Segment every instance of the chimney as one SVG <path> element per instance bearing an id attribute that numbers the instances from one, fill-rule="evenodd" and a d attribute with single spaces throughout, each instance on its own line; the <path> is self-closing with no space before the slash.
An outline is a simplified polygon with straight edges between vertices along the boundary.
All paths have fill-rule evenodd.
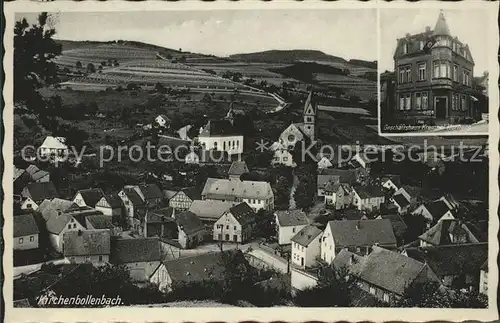
<path id="1" fill-rule="evenodd" d="M 405 36 L 406 38 L 410 38 L 411 36 L 410 32 L 409 34 L 408 32 Z"/>

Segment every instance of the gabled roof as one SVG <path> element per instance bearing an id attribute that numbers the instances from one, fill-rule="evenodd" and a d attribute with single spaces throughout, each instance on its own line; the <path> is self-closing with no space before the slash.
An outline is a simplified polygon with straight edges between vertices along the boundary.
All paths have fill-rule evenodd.
<path id="1" fill-rule="evenodd" d="M 13 217 L 13 229 L 14 237 L 19 237 L 37 234 L 39 233 L 39 230 L 33 215 L 31 214 L 20 214 L 22 215 L 17 215 Z"/>
<path id="2" fill-rule="evenodd" d="M 47 199 L 42 202 L 37 209 L 37 212 L 42 213 L 42 216 L 47 220 L 46 216 L 48 216 L 50 210 L 51 211 L 59 211 L 63 212 L 70 209 L 77 209 L 79 208 L 77 204 L 72 201 L 62 199 L 58 198 L 54 198 L 51 200 Z"/>
<path id="3" fill-rule="evenodd" d="M 387 180 L 391 180 L 395 185 L 399 187 L 401 184 L 400 175 L 388 174 L 385 175 L 380 178 L 383 183 L 389 181 Z"/>
<path id="4" fill-rule="evenodd" d="M 143 195 L 145 200 L 156 199 L 162 199 L 163 197 L 162 191 L 159 188 L 156 184 L 146 184 L 144 185 L 140 185 L 138 186 Z"/>
<path id="5" fill-rule="evenodd" d="M 233 202 L 227 202 L 216 200 L 194 200 L 190 206 L 189 211 L 195 214 L 202 219 L 210 219 L 214 221 L 220 218 L 223 213 L 227 211 L 237 203 Z"/>
<path id="6" fill-rule="evenodd" d="M 229 211 L 240 224 L 240 225 L 244 226 L 255 221 L 255 217 L 256 215 L 252 208 L 245 202 L 242 202 L 230 208 Z"/>
<path id="7" fill-rule="evenodd" d="M 190 234 L 204 229 L 205 228 L 199 217 L 195 214 L 189 211 L 186 211 L 175 215 L 175 220 L 179 226 L 179 228 L 185 232 L 186 234 Z"/>
<path id="8" fill-rule="evenodd" d="M 308 225 L 303 228 L 293 237 L 292 237 L 291 241 L 296 243 L 302 246 L 306 247 L 317 237 L 321 234 L 322 234 L 322 230 L 313 225 Z"/>
<path id="9" fill-rule="evenodd" d="M 155 146 L 159 147 L 162 146 L 170 148 L 172 152 L 178 147 L 184 147 L 187 149 L 189 148 L 191 143 L 190 141 L 175 137 L 163 135 L 158 135 L 158 144 Z M 163 153 L 166 153 L 170 151 L 166 149 L 164 149 Z"/>
<path id="10" fill-rule="evenodd" d="M 333 238 L 335 242 L 335 247 L 338 248 L 353 246 L 371 246 L 377 243 L 384 246 L 396 246 L 396 240 L 390 220 L 384 219 L 378 220 L 343 220 L 329 221 L 328 224 L 332 233 Z"/>
<path id="11" fill-rule="evenodd" d="M 249 170 L 245 161 L 234 161 L 231 165 L 231 166 L 228 172 L 228 175 L 232 175 L 239 176 L 245 173 L 247 173 L 250 171 Z"/>
<path id="12" fill-rule="evenodd" d="M 434 201 L 430 203 L 425 204 L 426 209 L 428 210 L 434 219 L 438 219 L 450 210 L 445 202 L 441 200 L 437 200 L 439 201 Z"/>
<path id="13" fill-rule="evenodd" d="M 110 255 L 110 230 L 86 230 L 84 231 L 72 231 L 64 233 L 64 256 L 68 257 L 71 256 L 81 256 L 104 255 Z"/>
<path id="14" fill-rule="evenodd" d="M 49 218 L 46 223 L 47 231 L 50 233 L 56 234 L 57 235 L 61 233 L 61 232 L 64 228 L 73 218 L 71 215 L 65 214 L 64 213 L 60 215 L 54 215 Z"/>
<path id="15" fill-rule="evenodd" d="M 392 198 L 397 205 L 402 208 L 403 208 L 410 204 L 410 200 L 409 202 L 406 197 L 401 193 L 394 195 Z"/>
<path id="16" fill-rule="evenodd" d="M 334 177 L 333 176 L 337 176 L 339 181 L 339 182 L 344 183 L 352 184 L 356 182 L 357 180 L 358 170 L 354 169 L 342 169 L 328 168 L 324 168 L 326 169 L 322 169 L 318 170 L 318 178 L 319 180 L 320 176 L 325 175 L 332 176 L 333 179 Z"/>
<path id="17" fill-rule="evenodd" d="M 393 214 L 385 214 L 380 216 L 381 219 L 386 219 L 390 221 L 393 228 L 393 231 L 396 237 L 402 237 L 408 228 L 407 226 L 400 216 L 396 213 L 391 213 Z"/>
<path id="18" fill-rule="evenodd" d="M 276 211 L 277 220 L 277 224 L 281 227 L 293 226 L 306 225 L 308 224 L 308 222 L 306 214 L 301 210 L 296 210 L 298 209 L 294 210 L 286 210 Z"/>
<path id="19" fill-rule="evenodd" d="M 127 187 L 123 189 L 123 191 L 127 197 L 132 203 L 135 206 L 140 206 L 145 205 L 145 203 L 135 189 L 130 187 Z"/>
<path id="20" fill-rule="evenodd" d="M 158 238 L 138 238 L 134 239 L 111 239 L 111 251 L 110 262 L 116 264 L 121 264 L 139 262 L 144 262 L 161 261 L 161 257 L 160 246 Z"/>
<path id="21" fill-rule="evenodd" d="M 238 179 L 226 179 L 208 178 L 202 192 L 202 196 L 209 198 L 230 200 L 238 198 L 249 198 L 266 199 L 273 196 L 272 188 L 268 182 L 254 181 L 242 181 Z"/>
<path id="22" fill-rule="evenodd" d="M 160 117 L 166 121 L 168 122 L 171 121 L 169 117 L 164 114 L 160 114 L 154 119 L 159 118 L 160 118 Z"/>
<path id="23" fill-rule="evenodd" d="M 104 198 L 110 206 L 112 208 L 121 208 L 122 206 L 122 201 L 118 195 L 116 194 L 107 194 L 109 195 L 105 195 Z"/>
<path id="24" fill-rule="evenodd" d="M 86 221 L 87 221 L 91 224 L 94 229 L 110 229 L 114 228 L 111 217 L 106 215 L 96 214 L 98 215 L 91 215 L 86 217 Z"/>
<path id="25" fill-rule="evenodd" d="M 235 128 L 229 120 L 224 119 L 222 120 L 210 120 L 205 126 L 202 130 L 199 135 L 201 137 L 224 136 L 230 136 L 241 135 L 241 131 Z"/>
<path id="26" fill-rule="evenodd" d="M 26 188 L 28 193 L 32 200 L 36 202 L 40 202 L 46 199 L 50 199 L 58 197 L 57 190 L 52 182 L 35 182 L 27 184 Z"/>
<path id="27" fill-rule="evenodd" d="M 384 192 L 378 187 L 374 186 L 354 186 L 353 189 L 359 196 L 362 199 L 364 199 L 376 197 L 381 197 L 385 196 Z"/>
<path id="28" fill-rule="evenodd" d="M 488 256 L 488 243 L 476 243 L 472 244 L 451 245 L 443 246 L 436 246 L 421 248 L 410 248 L 406 249 L 407 255 L 422 262 L 426 262 L 435 274 L 440 277 L 446 276 L 457 275 L 467 273 L 478 273 L 485 262 L 487 262 Z"/>
<path id="29" fill-rule="evenodd" d="M 47 136 L 43 143 L 42 143 L 41 147 L 57 149 L 67 149 L 66 142 L 66 138 L 62 137 L 59 137 Z"/>
<path id="30" fill-rule="evenodd" d="M 151 222 L 159 221 L 164 222 L 165 220 L 161 218 L 172 218 L 172 220 L 175 213 L 175 209 L 172 207 L 165 207 L 167 208 L 156 209 L 158 210 L 149 211 L 147 214 L 147 218 L 146 220 L 148 223 Z"/>
<path id="31" fill-rule="evenodd" d="M 88 188 L 90 189 L 86 189 L 78 190 L 76 193 L 74 198 L 73 199 L 79 194 L 81 195 L 87 206 L 94 207 L 101 198 L 105 196 L 103 191 L 99 188 Z"/>
<path id="32" fill-rule="evenodd" d="M 19 178 L 24 174 L 26 174 L 26 170 L 22 169 L 20 169 L 14 166 L 13 173 L 13 181 L 15 181 Z"/>
<path id="33" fill-rule="evenodd" d="M 468 228 L 466 224 L 458 220 L 454 219 L 448 219 L 439 221 L 432 227 L 421 235 L 418 238 L 422 240 L 435 246 L 442 245 L 448 245 L 454 243 L 451 241 L 450 234 L 452 234 L 456 237 L 460 236 L 464 236 L 467 242 L 478 242 L 478 240 L 472 233 Z"/>

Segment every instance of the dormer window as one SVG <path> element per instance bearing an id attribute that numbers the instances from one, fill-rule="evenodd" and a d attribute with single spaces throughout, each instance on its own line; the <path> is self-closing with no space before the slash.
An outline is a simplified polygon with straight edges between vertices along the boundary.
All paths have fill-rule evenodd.
<path id="1" fill-rule="evenodd" d="M 404 44 L 403 42 L 403 54 L 407 54 L 408 53 L 409 45 L 406 41 Z"/>
<path id="2" fill-rule="evenodd" d="M 421 39 L 419 42 L 419 50 L 423 50 L 424 46 L 424 43 Z"/>

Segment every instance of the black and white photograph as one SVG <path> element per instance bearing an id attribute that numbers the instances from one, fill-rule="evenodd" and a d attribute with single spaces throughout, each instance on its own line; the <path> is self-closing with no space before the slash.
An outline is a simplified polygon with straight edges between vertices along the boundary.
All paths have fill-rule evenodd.
<path id="1" fill-rule="evenodd" d="M 491 32 L 487 23 L 492 13 L 484 9 L 459 10 L 419 9 L 398 9 L 380 9 L 380 73 L 380 117 L 381 133 L 386 134 L 390 133 L 467 134 L 487 134 L 489 122 L 488 115 L 488 83 L 489 79 L 488 54 L 491 42 L 485 41 Z"/>
<path id="2" fill-rule="evenodd" d="M 489 318 L 496 309 L 497 243 L 491 239 L 499 219 L 489 217 L 497 211 L 496 182 L 498 151 L 489 152 L 490 126 L 498 130 L 497 119 L 488 122 L 488 72 L 496 79 L 498 70 L 489 68 L 491 52 L 473 32 L 464 27 L 464 15 L 470 15 L 469 26 L 477 24 L 474 11 L 389 9 L 370 6 L 309 8 L 253 9 L 120 10 L 96 3 L 85 10 L 16 10 L 6 21 L 13 33 L 6 49 L 14 67 L 6 72 L 11 99 L 6 100 L 6 136 L 4 151 L 12 151 L 12 157 L 5 160 L 6 231 L 5 248 L 11 252 L 12 274 L 6 276 L 13 288 L 6 303 L 13 312 L 36 319 L 27 308 L 41 308 L 55 316 L 58 308 L 86 309 L 90 313 L 113 313 L 115 318 L 149 320 L 156 308 L 170 308 L 165 317 L 179 321 L 248 319 L 327 320 L 330 315 L 349 320 L 348 313 L 363 315 L 363 319 L 417 317 L 419 308 L 433 319 L 467 315 Z M 400 125 L 427 127 L 426 136 L 408 134 Z M 458 65 L 461 77 L 454 83 L 453 67 Z M 265 318 L 255 307 L 272 309 Z M 360 313 L 359 309 L 373 310 L 373 316 Z M 464 126 L 450 136 L 450 127 Z M 489 96 L 498 101 L 497 88 Z M 493 2 L 485 7 L 499 12 Z M 390 38 L 383 30 L 391 25 Z M 439 78 L 433 77 L 436 62 Z M 418 77 L 423 63 L 423 81 Z M 231 312 L 216 311 L 222 306 Z M 434 21 L 434 29 L 424 27 Z"/>

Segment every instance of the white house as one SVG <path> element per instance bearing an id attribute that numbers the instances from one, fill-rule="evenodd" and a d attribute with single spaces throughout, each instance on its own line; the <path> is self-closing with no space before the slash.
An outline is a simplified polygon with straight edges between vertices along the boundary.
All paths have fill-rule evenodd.
<path id="1" fill-rule="evenodd" d="M 47 230 L 49 235 L 49 239 L 54 249 L 59 252 L 62 252 L 64 243 L 63 237 L 66 232 L 83 230 L 87 229 L 71 215 L 62 213 L 62 214 L 54 216 L 51 216 L 46 223 Z"/>
<path id="2" fill-rule="evenodd" d="M 94 208 L 99 201 L 104 197 L 104 192 L 99 188 L 91 188 L 89 189 L 84 189 L 77 191 L 73 199 L 73 202 L 82 207 L 84 206 L 88 206 Z"/>
<path id="3" fill-rule="evenodd" d="M 271 146 L 271 150 L 274 151 L 273 156 L 273 160 L 272 158 L 271 163 L 274 167 L 274 165 L 283 165 L 289 167 L 295 167 L 296 165 L 294 161 L 293 162 L 293 157 L 291 153 L 284 146 L 279 143 L 276 142 Z"/>
<path id="4" fill-rule="evenodd" d="M 131 279 L 136 282 L 149 282 L 153 274 L 158 268 L 160 265 L 163 257 L 160 244 L 158 238 L 136 238 L 134 239 L 115 239 L 111 240 L 111 246 L 110 263 L 117 265 L 121 265 L 128 269 Z"/>
<path id="5" fill-rule="evenodd" d="M 211 120 L 203 127 L 200 130 L 198 141 L 204 150 L 210 150 L 225 151 L 230 155 L 243 153 L 243 136 L 240 130 L 234 126 L 234 117 L 230 110 L 227 116 L 222 120 Z"/>
<path id="6" fill-rule="evenodd" d="M 346 208 L 351 205 L 352 201 L 352 188 L 349 184 L 345 184 L 330 182 L 325 185 L 323 192 L 324 196 L 324 202 L 326 206 L 332 206 L 337 210 Z"/>
<path id="7" fill-rule="evenodd" d="M 320 169 L 329 168 L 333 166 L 333 165 L 329 159 L 325 156 L 324 156 L 318 161 L 317 166 L 317 168 Z"/>
<path id="8" fill-rule="evenodd" d="M 256 219 L 255 216 L 256 215 L 252 208 L 247 203 L 243 202 L 225 211 L 222 215 L 214 224 L 213 231 L 213 238 L 215 241 L 244 242 L 251 238 Z"/>
<path id="9" fill-rule="evenodd" d="M 58 197 L 58 193 L 53 183 L 51 182 L 33 182 L 28 184 L 23 190 L 21 194 L 23 198 L 23 202 L 21 206 L 22 209 L 29 209 L 36 210 L 41 203 L 46 199 L 52 199 Z"/>
<path id="10" fill-rule="evenodd" d="M 394 249 L 397 245 L 396 240 L 390 220 L 386 219 L 384 220 L 343 220 L 329 221 L 324 231 L 321 241 L 321 259 L 330 265 L 336 256 L 342 249 L 346 249 L 354 253 L 361 255 L 365 255 L 369 253 L 373 245 L 376 244 L 388 249 Z"/>
<path id="11" fill-rule="evenodd" d="M 14 239 L 13 248 L 15 250 L 24 250 L 37 249 L 39 246 L 39 229 L 34 218 L 33 214 L 22 214 L 13 217 L 13 235 Z"/>
<path id="12" fill-rule="evenodd" d="M 400 179 L 399 175 L 384 175 L 381 179 L 380 183 L 382 187 L 386 188 L 386 189 L 394 191 L 394 192 L 398 190 L 400 185 Z"/>
<path id="13" fill-rule="evenodd" d="M 353 189 L 353 204 L 357 209 L 370 211 L 375 209 L 376 210 L 380 209 L 381 204 L 385 203 L 385 196 L 383 192 L 377 187 L 371 186 L 355 186 Z"/>
<path id="14" fill-rule="evenodd" d="M 258 181 L 243 181 L 239 179 L 226 179 L 208 178 L 202 192 L 202 199 L 207 200 L 219 200 L 233 202 L 245 202 L 257 212 L 259 209 L 270 210 L 274 210 L 274 195 L 271 186 L 268 182 Z"/>
<path id="15" fill-rule="evenodd" d="M 118 216 L 122 214 L 122 211 L 123 203 L 120 197 L 116 194 L 109 194 L 111 195 L 106 195 L 102 197 L 101 198 L 96 204 L 95 207 L 96 210 L 101 211 L 104 215 L 111 216 Z"/>
<path id="16" fill-rule="evenodd" d="M 430 203 L 426 203 L 421 205 L 410 214 L 415 215 L 420 215 L 424 217 L 430 221 L 433 222 L 440 220 L 449 219 L 455 219 L 451 210 L 445 202 L 441 200 L 437 200 Z"/>
<path id="17" fill-rule="evenodd" d="M 316 264 L 316 257 L 320 256 L 321 250 L 321 244 L 322 230 L 312 225 L 308 225 L 303 228 L 291 239 L 292 243 L 292 264 L 302 268 L 310 267 Z"/>
<path id="18" fill-rule="evenodd" d="M 69 150 L 66 144 L 66 138 L 62 137 L 47 136 L 42 144 L 39 149 L 40 156 L 46 156 L 55 155 L 53 156 L 64 158 L 68 156 Z"/>
<path id="19" fill-rule="evenodd" d="M 301 230 L 308 224 L 307 216 L 303 211 L 299 210 L 281 210 L 275 212 L 277 230 L 278 238 L 278 243 L 281 245 L 290 244 L 292 243 L 291 239 Z"/>
<path id="20" fill-rule="evenodd" d="M 110 250 L 110 245 L 111 235 L 109 230 L 105 229 L 103 230 L 68 231 L 64 235 L 64 257 L 69 260 L 71 264 L 90 263 L 96 266 L 103 265 L 109 262 Z"/>

